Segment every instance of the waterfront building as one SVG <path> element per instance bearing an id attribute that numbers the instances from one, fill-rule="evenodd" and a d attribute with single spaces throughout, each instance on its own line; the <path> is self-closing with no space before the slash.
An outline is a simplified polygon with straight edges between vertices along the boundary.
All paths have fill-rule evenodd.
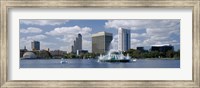
<path id="1" fill-rule="evenodd" d="M 130 35 L 131 37 L 131 33 L 129 29 L 119 28 L 118 31 L 118 50 L 121 51 L 125 51 L 129 50 L 131 46 L 130 47 L 131 40 Z"/>
<path id="2" fill-rule="evenodd" d="M 26 46 L 24 46 L 24 49 L 20 49 L 20 58 L 22 58 L 24 53 L 28 51 L 26 48 Z"/>
<path id="3" fill-rule="evenodd" d="M 67 51 L 57 50 L 52 50 L 54 51 L 50 51 L 50 55 L 51 54 L 53 58 L 62 58 L 66 53 L 67 55 Z"/>
<path id="4" fill-rule="evenodd" d="M 76 55 L 84 54 L 88 53 L 88 50 L 77 50 Z"/>
<path id="5" fill-rule="evenodd" d="M 23 59 L 30 59 L 37 58 L 37 56 L 32 52 L 25 52 L 23 55 Z"/>
<path id="6" fill-rule="evenodd" d="M 40 42 L 38 41 L 32 41 L 31 43 L 31 47 L 33 51 L 36 50 L 40 50 Z"/>
<path id="7" fill-rule="evenodd" d="M 152 45 L 151 47 L 151 51 L 157 51 L 161 52 L 174 51 L 174 47 L 172 45 L 168 44 L 165 44 L 161 45 Z"/>
<path id="8" fill-rule="evenodd" d="M 36 55 L 39 60 L 39 58 L 42 59 L 48 59 L 52 58 L 52 56 L 49 51 L 42 49 L 44 50 L 33 51 Z"/>
<path id="9" fill-rule="evenodd" d="M 77 38 L 76 36 L 76 39 L 74 41 L 72 46 L 71 47 L 71 48 L 72 51 L 70 52 L 75 53 L 76 53 L 78 49 L 79 51 L 82 50 L 82 35 L 80 34 L 79 33 Z"/>
<path id="10" fill-rule="evenodd" d="M 103 32 L 99 32 L 97 33 L 92 35 L 92 52 L 95 53 L 107 53 L 105 52 L 109 51 L 109 47 L 111 42 L 113 38 L 113 34 L 111 33 Z"/>
<path id="11" fill-rule="evenodd" d="M 140 51 L 144 51 L 144 47 L 137 47 L 137 50 Z"/>
<path id="12" fill-rule="evenodd" d="M 43 49 L 49 52 L 51 50 L 49 48 L 45 48 L 47 49 Z"/>

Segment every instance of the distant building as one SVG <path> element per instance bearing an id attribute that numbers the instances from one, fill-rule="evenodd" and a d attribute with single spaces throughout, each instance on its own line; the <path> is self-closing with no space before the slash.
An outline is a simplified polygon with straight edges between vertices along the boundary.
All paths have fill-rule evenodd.
<path id="1" fill-rule="evenodd" d="M 57 58 L 61 58 L 66 54 L 68 53 L 66 51 L 58 50 L 52 50 L 54 51 L 50 51 L 50 55 L 51 53 L 52 57 Z"/>
<path id="2" fill-rule="evenodd" d="M 108 51 L 109 51 L 109 47 L 111 42 L 113 38 L 113 37 L 112 33 L 103 32 L 99 32 L 97 33 L 92 35 L 92 52 L 95 53 L 104 53 Z"/>
<path id="3" fill-rule="evenodd" d="M 79 51 L 82 50 L 82 35 L 80 34 L 79 33 L 77 38 L 76 36 L 76 39 L 74 41 L 72 46 L 71 47 L 72 51 L 70 52 L 75 53 L 76 53 L 78 49 Z"/>
<path id="4" fill-rule="evenodd" d="M 157 51 L 161 52 L 174 51 L 174 47 L 172 45 L 168 44 L 163 44 L 165 45 L 152 45 L 151 47 L 151 51 Z"/>
<path id="5" fill-rule="evenodd" d="M 40 50 L 40 42 L 38 41 L 32 41 L 31 43 L 31 47 L 33 51 L 36 50 Z"/>
<path id="6" fill-rule="evenodd" d="M 131 37 L 130 32 L 130 30 L 129 29 L 119 28 L 118 31 L 118 50 L 122 51 L 126 51 L 130 49 L 131 45 L 130 47 L 131 40 L 130 35 Z"/>
<path id="7" fill-rule="evenodd" d="M 23 59 L 30 59 L 37 58 L 37 56 L 32 52 L 25 52 L 23 55 Z"/>
<path id="8" fill-rule="evenodd" d="M 24 46 L 24 49 L 20 49 L 20 58 L 24 56 L 22 55 L 29 50 L 26 49 L 26 46 Z"/>
<path id="9" fill-rule="evenodd" d="M 47 49 L 43 49 L 49 52 L 51 50 L 49 48 L 45 48 Z"/>
<path id="10" fill-rule="evenodd" d="M 52 58 L 52 56 L 49 51 L 45 50 L 39 50 L 35 51 L 31 51 L 34 52 L 38 59 L 47 59 Z"/>
<path id="11" fill-rule="evenodd" d="M 77 55 L 84 54 L 88 53 L 88 50 L 77 50 L 77 54 L 76 52 Z"/>
<path id="12" fill-rule="evenodd" d="M 140 51 L 144 51 L 144 47 L 137 47 L 137 50 Z"/>

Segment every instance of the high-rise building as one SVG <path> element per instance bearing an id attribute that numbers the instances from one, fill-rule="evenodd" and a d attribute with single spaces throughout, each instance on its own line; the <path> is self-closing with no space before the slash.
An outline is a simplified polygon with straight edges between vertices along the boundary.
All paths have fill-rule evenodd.
<path id="1" fill-rule="evenodd" d="M 99 32 L 97 33 L 92 35 L 92 52 L 95 53 L 107 53 L 105 52 L 109 51 L 109 47 L 111 42 L 113 38 L 113 37 L 112 33 L 103 32 Z"/>
<path id="2" fill-rule="evenodd" d="M 130 43 L 131 40 L 130 38 L 131 34 L 130 36 L 130 30 L 129 29 L 119 28 L 118 31 L 118 50 L 121 51 L 125 51 L 129 50 L 131 46 L 130 45 L 131 41 Z"/>
<path id="3" fill-rule="evenodd" d="M 82 35 L 80 34 L 77 35 L 79 36 L 75 38 L 77 39 L 75 39 L 71 48 L 72 48 L 72 53 L 76 53 L 78 51 L 82 50 Z"/>
<path id="4" fill-rule="evenodd" d="M 31 43 L 31 47 L 33 51 L 36 50 L 40 50 L 40 42 L 38 41 L 32 41 Z"/>

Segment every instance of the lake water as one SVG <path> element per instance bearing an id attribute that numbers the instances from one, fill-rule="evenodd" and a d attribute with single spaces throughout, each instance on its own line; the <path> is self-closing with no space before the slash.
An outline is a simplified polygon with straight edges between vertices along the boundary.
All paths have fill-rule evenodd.
<path id="1" fill-rule="evenodd" d="M 67 62 L 63 64 L 60 63 L 61 60 L 59 59 L 48 59 L 50 60 L 44 59 L 21 59 L 20 62 L 20 68 L 180 68 L 180 60 L 168 60 L 152 59 L 154 60 L 146 59 L 138 59 L 138 60 L 134 62 L 134 61 L 123 63 L 125 62 L 98 62 L 98 60 L 96 59 L 65 59 Z"/>

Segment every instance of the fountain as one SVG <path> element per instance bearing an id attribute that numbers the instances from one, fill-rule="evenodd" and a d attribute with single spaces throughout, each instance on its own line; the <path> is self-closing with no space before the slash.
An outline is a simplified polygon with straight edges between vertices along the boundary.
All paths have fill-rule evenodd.
<path id="1" fill-rule="evenodd" d="M 110 46 L 109 47 L 109 51 L 107 55 L 100 55 L 98 59 L 98 62 L 129 62 L 131 58 L 130 57 L 128 53 L 125 57 L 122 53 L 122 52 L 115 49 L 113 49 L 117 47 L 114 47 L 114 43 L 115 45 L 114 40 L 114 38 L 111 42 Z"/>

